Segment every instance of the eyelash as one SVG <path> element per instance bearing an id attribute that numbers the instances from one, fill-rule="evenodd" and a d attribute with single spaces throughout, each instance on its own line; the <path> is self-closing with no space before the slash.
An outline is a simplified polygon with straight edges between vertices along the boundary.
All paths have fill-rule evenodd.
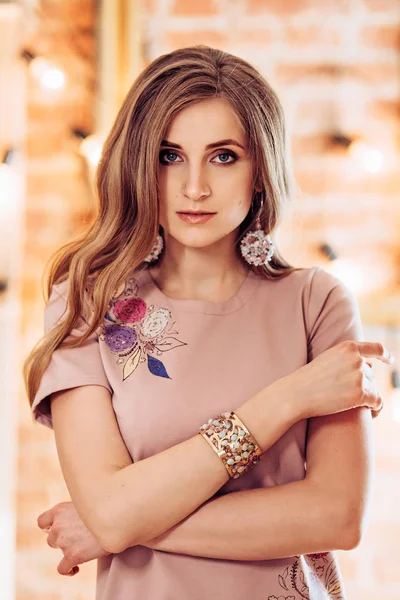
<path id="1" fill-rule="evenodd" d="M 229 150 L 223 150 L 225 151 L 219 153 L 214 157 L 218 157 L 222 155 L 226 155 L 230 156 L 234 159 L 233 161 L 225 162 L 220 162 L 216 164 L 223 165 L 233 164 L 238 158 L 238 156 L 233 151 Z M 162 159 L 163 158 L 165 154 L 172 154 L 178 156 L 178 155 L 175 151 L 166 149 L 160 152 L 160 159 Z M 166 162 L 160 161 L 165 165 L 169 165 L 174 164 L 178 161 L 164 161 Z"/>

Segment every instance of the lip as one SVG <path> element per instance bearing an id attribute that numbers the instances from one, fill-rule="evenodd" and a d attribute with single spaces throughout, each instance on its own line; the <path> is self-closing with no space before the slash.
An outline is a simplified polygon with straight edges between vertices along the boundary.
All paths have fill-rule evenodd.
<path id="1" fill-rule="evenodd" d="M 217 214 L 211 211 L 193 210 L 189 210 L 191 209 L 184 211 L 177 211 L 179 215 L 180 214 L 193 214 L 197 215 L 202 214 Z"/>
<path id="2" fill-rule="evenodd" d="M 178 217 L 182 220 L 187 223 L 200 224 L 204 223 L 210 220 L 216 213 L 202 213 L 198 211 L 195 212 L 191 211 L 186 212 L 177 212 Z"/>

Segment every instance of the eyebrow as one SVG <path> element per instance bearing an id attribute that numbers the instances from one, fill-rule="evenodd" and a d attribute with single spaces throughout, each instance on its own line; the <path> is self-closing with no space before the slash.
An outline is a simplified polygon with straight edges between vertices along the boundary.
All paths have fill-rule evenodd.
<path id="1" fill-rule="evenodd" d="M 241 144 L 233 139 L 223 139 L 225 140 L 220 140 L 216 142 L 211 143 L 206 146 L 206 150 L 225 145 L 235 145 L 245 150 L 245 147 Z M 182 149 L 182 147 L 178 144 L 171 142 L 167 140 L 162 140 L 161 142 L 161 146 L 166 146 L 178 149 Z"/>

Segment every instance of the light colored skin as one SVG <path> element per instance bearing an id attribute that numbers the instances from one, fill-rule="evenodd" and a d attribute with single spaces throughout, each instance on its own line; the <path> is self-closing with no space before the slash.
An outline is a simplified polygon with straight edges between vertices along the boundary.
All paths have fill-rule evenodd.
<path id="1" fill-rule="evenodd" d="M 246 139 L 239 125 L 237 118 L 225 101 L 218 98 L 201 102 L 187 108 L 175 117 L 163 139 L 180 145 L 182 150 L 164 146 L 161 151 L 159 176 L 160 194 L 160 223 L 164 228 L 165 250 L 157 266 L 152 268 L 152 275 L 165 294 L 175 298 L 192 298 L 219 301 L 231 297 L 240 285 L 248 270 L 238 258 L 233 249 L 239 226 L 246 216 L 251 206 L 253 191 L 253 163 L 246 149 Z M 178 217 L 176 212 L 190 209 L 218 213 L 205 224 L 187 224 Z M 233 139 L 245 148 L 230 144 L 225 144 L 205 151 L 207 144 L 226 139 Z M 236 154 L 237 159 L 230 157 L 229 152 Z"/>
<path id="2" fill-rule="evenodd" d="M 307 447 L 307 474 L 304 480 L 266 489 L 241 491 L 210 499 L 229 478 L 225 466 L 199 434 L 160 453 L 133 464 L 118 429 L 108 390 L 100 386 L 83 386 L 53 394 L 51 404 L 55 437 L 62 471 L 73 502 L 59 504 L 38 516 L 38 526 L 48 532 L 48 545 L 61 548 L 64 556 L 58 567 L 60 574 L 68 574 L 75 565 L 139 544 L 163 551 L 240 560 L 276 558 L 356 546 L 361 538 L 371 487 L 372 453 L 371 412 L 381 409 L 382 400 L 377 391 L 370 360 L 377 357 L 388 365 L 394 363 L 381 343 L 348 341 L 328 350 L 308 364 L 257 393 L 236 410 L 265 452 L 295 421 L 310 417 Z M 245 151 L 229 145 L 240 157 L 234 165 L 215 164 L 214 160 L 226 151 L 220 149 L 205 150 L 207 143 L 232 137 L 245 145 L 237 119 L 224 102 L 216 99 L 189 107 L 177 116 L 167 133 L 167 140 L 180 144 L 178 164 L 160 167 L 161 199 L 161 221 L 166 235 L 166 249 L 162 261 L 152 272 L 163 292 L 172 297 L 223 300 L 234 294 L 245 276 L 245 268 L 238 261 L 233 249 L 237 228 L 247 214 L 251 201 L 252 168 Z M 187 225 L 176 216 L 175 211 L 200 207 L 218 212 L 217 216 L 204 225 Z M 193 476 L 192 464 L 197 464 L 197 473 Z M 246 523 L 239 517 L 246 513 Z"/>

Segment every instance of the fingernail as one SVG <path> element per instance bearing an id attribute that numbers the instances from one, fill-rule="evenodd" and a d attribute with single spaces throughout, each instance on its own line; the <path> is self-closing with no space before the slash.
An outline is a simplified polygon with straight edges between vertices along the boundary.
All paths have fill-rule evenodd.
<path id="1" fill-rule="evenodd" d="M 395 361 L 395 358 L 394 357 L 389 350 L 387 350 L 386 355 L 387 358 L 390 362 L 392 365 Z"/>

